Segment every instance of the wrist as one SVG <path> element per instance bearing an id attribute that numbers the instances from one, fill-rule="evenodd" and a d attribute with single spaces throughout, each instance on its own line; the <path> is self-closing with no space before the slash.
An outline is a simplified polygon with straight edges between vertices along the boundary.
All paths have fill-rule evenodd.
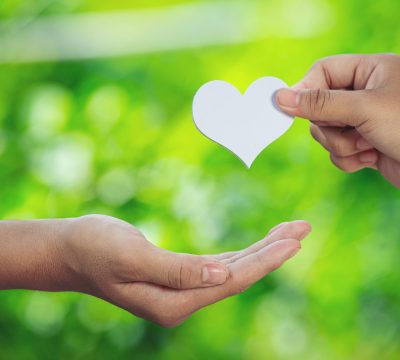
<path id="1" fill-rule="evenodd" d="M 59 264 L 56 272 L 60 281 L 59 285 L 62 291 L 73 291 L 87 293 L 94 293 L 92 277 L 87 269 L 87 265 L 90 261 L 91 249 L 87 247 L 87 243 L 85 239 L 93 239 L 91 232 L 93 227 L 97 225 L 98 220 L 96 216 L 87 215 L 75 218 L 64 219 L 62 223 L 57 230 L 57 236 L 54 237 L 54 242 L 51 246 L 52 252 L 56 254 L 54 258 L 59 259 Z"/>
<path id="2" fill-rule="evenodd" d="M 50 291 L 73 291 L 77 290 L 77 281 L 79 278 L 76 267 L 74 267 L 73 254 L 70 250 L 71 248 L 71 239 L 73 235 L 73 230 L 76 218 L 68 218 L 64 219 L 52 220 L 49 233 L 47 238 L 46 253 L 48 254 L 48 258 L 46 275 Z"/>
<path id="3" fill-rule="evenodd" d="M 63 238 L 69 219 L 62 219 L 58 220 L 13 221 L 1 221 L 0 224 L 0 289 L 31 289 L 53 291 L 65 290 L 68 286 L 68 274 L 65 270 L 63 259 Z"/>

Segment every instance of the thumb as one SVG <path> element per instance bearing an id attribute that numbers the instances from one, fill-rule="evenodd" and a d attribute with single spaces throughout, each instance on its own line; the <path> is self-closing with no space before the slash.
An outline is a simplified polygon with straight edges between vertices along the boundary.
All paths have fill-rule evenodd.
<path id="1" fill-rule="evenodd" d="M 213 286 L 223 284 L 227 280 L 229 273 L 225 265 L 214 259 L 209 258 L 205 256 L 200 256 L 173 252 L 157 248 L 155 248 L 149 258 L 148 265 L 143 272 L 143 278 L 141 280 L 177 289 L 187 289 Z"/>
<path id="2" fill-rule="evenodd" d="M 366 119 L 366 108 L 369 102 L 367 99 L 368 95 L 366 91 L 329 90 L 327 89 L 310 89 L 291 88 L 279 90 L 276 96 L 276 102 L 283 111 L 291 115 L 309 119 L 313 121 L 328 122 L 338 122 L 344 125 L 348 125 L 356 127 L 362 124 Z"/>
<path id="3" fill-rule="evenodd" d="M 248 288 L 254 283 L 281 266 L 286 261 L 295 255 L 300 249 L 300 242 L 296 239 L 282 239 L 274 242 L 268 245 L 256 252 L 235 261 L 229 265 L 230 271 L 232 275 L 224 285 L 207 289 L 196 289 L 188 292 L 187 296 L 190 300 L 187 302 L 191 308 L 189 314 L 203 307 L 221 300 L 229 296 L 238 294 Z"/>

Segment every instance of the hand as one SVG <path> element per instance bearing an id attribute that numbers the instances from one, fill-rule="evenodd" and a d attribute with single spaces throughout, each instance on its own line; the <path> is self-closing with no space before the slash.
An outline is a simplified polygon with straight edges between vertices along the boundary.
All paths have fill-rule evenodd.
<path id="1" fill-rule="evenodd" d="M 98 215 L 91 215 L 72 220 L 63 234 L 64 240 L 59 252 L 65 266 L 62 271 L 67 274 L 68 289 L 94 295 L 118 306 L 136 315 L 150 320 L 167 327 L 176 326 L 196 311 L 203 307 L 235 294 L 242 292 L 255 282 L 279 267 L 287 260 L 296 254 L 300 248 L 300 242 L 311 230 L 309 224 L 303 221 L 284 223 L 276 227 L 262 240 L 244 250 L 217 255 L 199 256 L 175 253 L 158 248 L 147 241 L 139 231 L 129 224 L 114 218 Z"/>
<path id="2" fill-rule="evenodd" d="M 326 58 L 317 62 L 306 75 L 303 80 L 291 89 L 280 90 L 277 95 L 277 104 L 288 114 L 310 119 L 312 136 L 329 152 L 333 163 L 342 170 L 352 172 L 368 167 L 378 170 L 385 178 L 397 187 L 400 186 L 400 56 L 387 54 L 385 55 L 342 55 Z"/>

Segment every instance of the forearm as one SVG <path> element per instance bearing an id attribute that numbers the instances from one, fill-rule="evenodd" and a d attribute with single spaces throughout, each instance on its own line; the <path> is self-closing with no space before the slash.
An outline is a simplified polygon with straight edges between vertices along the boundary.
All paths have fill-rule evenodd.
<path id="1" fill-rule="evenodd" d="M 62 252 L 63 236 L 68 219 L 62 219 L 58 220 L 11 221 L 0 221 L 0 289 L 31 289 L 53 291 L 66 290 L 67 277 L 68 275 L 62 260 L 63 250 Z"/>

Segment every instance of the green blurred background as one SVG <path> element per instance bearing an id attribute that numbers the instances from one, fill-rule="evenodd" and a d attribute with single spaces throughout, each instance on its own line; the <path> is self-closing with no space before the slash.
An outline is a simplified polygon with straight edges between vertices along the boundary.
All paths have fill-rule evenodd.
<path id="1" fill-rule="evenodd" d="M 234 155 L 200 135 L 191 121 L 192 96 L 203 83 L 216 79 L 230 81 L 243 91 L 253 80 L 266 75 L 278 76 L 290 84 L 297 82 L 317 58 L 340 53 L 400 52 L 399 1 L 330 0 L 238 1 L 190 1 L 0 0 L 0 217 L 6 219 L 72 217 L 90 213 L 110 214 L 136 225 L 156 244 L 172 250 L 199 253 L 217 252 L 241 248 L 261 238 L 270 228 L 280 222 L 299 218 L 309 220 L 315 229 L 297 257 L 245 293 L 200 311 L 177 329 L 162 329 L 94 298 L 78 294 L 11 291 L 0 293 L 0 359 L 9 359 L 369 359 L 400 359 L 400 193 L 372 170 L 346 175 L 332 166 L 325 151 L 310 138 L 306 122 L 296 121 L 293 127 L 259 156 L 249 171 Z M 90 17 L 76 17 L 88 13 L 98 14 Z"/>

